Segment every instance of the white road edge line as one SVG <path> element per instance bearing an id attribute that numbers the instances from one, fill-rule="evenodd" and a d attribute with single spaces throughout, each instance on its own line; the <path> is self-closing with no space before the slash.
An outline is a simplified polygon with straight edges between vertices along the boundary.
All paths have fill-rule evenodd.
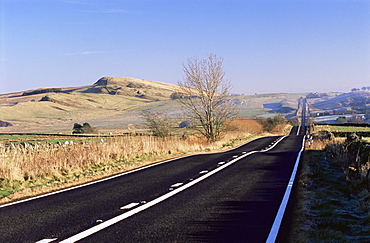
<path id="1" fill-rule="evenodd" d="M 239 160 L 250 155 L 260 151 L 252 151 L 235 159 L 224 165 L 219 167 L 204 175 L 180 187 L 176 190 L 170 191 L 170 192 L 159 197 L 149 202 L 130 211 L 117 216 L 104 222 L 89 229 L 79 233 L 75 235 L 60 242 L 61 243 L 70 243 L 75 242 L 91 235 L 110 226 L 131 216 L 142 211 L 159 203 L 169 198 L 190 187 L 207 178 L 212 175 L 229 166 Z"/>
<path id="2" fill-rule="evenodd" d="M 279 140 L 275 145 L 270 148 L 266 150 L 254 151 L 249 152 L 240 156 L 240 157 L 236 158 L 225 164 L 194 180 L 190 182 L 185 184 L 177 189 L 163 195 L 143 205 L 133 209 L 127 212 L 101 223 L 91 228 L 81 232 L 62 241 L 59 243 L 73 243 L 89 236 L 114 224 L 138 213 L 159 203 L 177 194 L 207 178 L 216 173 L 222 170 L 236 162 L 252 154 L 261 152 L 265 152 L 272 149 L 277 144 L 288 136 L 282 136 Z"/>
<path id="3" fill-rule="evenodd" d="M 288 202 L 292 188 L 298 168 L 302 152 L 304 149 L 305 135 L 303 138 L 301 150 L 299 152 L 297 156 L 297 158 L 289 181 L 284 195 L 277 214 L 275 218 L 274 222 L 272 226 L 268 237 L 266 241 L 266 243 L 274 243 L 276 240 L 282 221 Z"/>
<path id="4" fill-rule="evenodd" d="M 112 179 L 128 174 L 132 173 L 152 167 L 162 164 L 174 161 L 175 160 L 189 157 L 198 155 L 200 154 L 192 154 L 194 155 L 189 155 L 175 158 L 163 161 L 148 165 L 135 169 L 128 171 L 115 175 L 83 184 L 63 189 L 48 193 L 33 197 L 0 205 L 0 208 L 10 206 L 37 199 L 53 195 L 72 190 L 80 188 L 98 183 Z M 251 140 L 234 148 L 225 151 L 213 153 L 209 153 L 212 154 L 216 154 L 234 150 L 247 144 L 251 142 L 259 139 L 264 137 L 258 137 L 256 138 Z"/>

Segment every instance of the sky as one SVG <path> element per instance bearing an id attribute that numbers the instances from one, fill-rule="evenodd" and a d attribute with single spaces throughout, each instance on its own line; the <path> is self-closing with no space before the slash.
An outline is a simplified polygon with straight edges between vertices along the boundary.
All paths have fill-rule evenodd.
<path id="1" fill-rule="evenodd" d="M 189 58 L 206 59 L 209 53 L 224 59 L 223 68 L 233 87 L 232 92 L 240 94 L 272 93 L 323 92 L 348 92 L 352 89 L 370 85 L 370 0 L 151 0 L 0 0 L 0 93 L 8 93 L 46 87 L 72 87 L 92 84 L 103 76 L 116 77 L 129 77 L 175 84 L 184 79 L 183 65 L 187 63 Z"/>

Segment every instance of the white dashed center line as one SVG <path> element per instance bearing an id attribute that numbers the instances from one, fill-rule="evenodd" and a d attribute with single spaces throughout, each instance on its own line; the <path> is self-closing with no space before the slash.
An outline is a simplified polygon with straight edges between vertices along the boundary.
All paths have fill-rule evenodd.
<path id="1" fill-rule="evenodd" d="M 120 208 L 121 210 L 130 209 L 140 204 L 140 203 L 133 202 L 133 203 L 128 204 Z"/>
<path id="2" fill-rule="evenodd" d="M 184 184 L 182 183 L 177 183 L 170 186 L 173 188 L 175 188 L 180 186 Z"/>
<path id="3" fill-rule="evenodd" d="M 57 238 L 53 238 L 55 239 L 45 239 L 35 242 L 38 243 L 47 243 L 57 240 Z"/>

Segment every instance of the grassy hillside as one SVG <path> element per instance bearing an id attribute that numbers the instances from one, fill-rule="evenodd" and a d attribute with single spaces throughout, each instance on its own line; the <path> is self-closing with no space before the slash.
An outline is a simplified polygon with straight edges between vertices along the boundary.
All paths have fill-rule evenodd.
<path id="1" fill-rule="evenodd" d="M 165 112 L 181 121 L 183 112 L 177 101 L 171 99 L 171 94 L 179 91 L 179 87 L 175 85 L 152 81 L 130 78 L 123 78 L 103 77 L 93 84 L 88 86 L 64 88 L 45 88 L 16 93 L 0 95 L 0 121 L 10 122 L 13 126 L 0 127 L 0 132 L 23 132 L 70 133 L 74 123 L 82 123 L 87 122 L 96 127 L 103 133 L 107 132 L 120 133 L 139 129 L 142 122 L 140 114 L 143 109 L 150 109 L 154 112 Z M 260 94 L 262 95 L 239 96 L 231 97 L 240 106 L 239 118 L 251 118 L 255 116 L 271 116 L 278 112 L 288 116 L 293 116 L 297 105 L 297 99 L 306 94 Z"/>
<path id="2" fill-rule="evenodd" d="M 366 91 L 359 91 L 357 92 L 353 92 L 340 94 L 336 94 L 333 98 L 333 96 L 329 96 L 324 99 L 319 100 L 312 102 L 312 107 L 321 110 L 333 109 L 343 107 L 364 105 L 370 102 L 370 92 Z"/>

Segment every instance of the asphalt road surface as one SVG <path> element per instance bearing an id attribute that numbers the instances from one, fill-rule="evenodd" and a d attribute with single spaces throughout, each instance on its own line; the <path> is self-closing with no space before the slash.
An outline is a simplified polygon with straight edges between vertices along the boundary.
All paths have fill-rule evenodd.
<path id="1" fill-rule="evenodd" d="M 269 233 L 282 199 L 302 143 L 303 135 L 304 129 L 296 126 L 288 137 L 266 137 L 255 140 L 237 148 L 223 153 L 190 156 L 152 166 L 97 183 L 60 193 L 12 205 L 0 207 L 0 242 L 73 242 L 77 239 L 81 242 L 265 242 Z M 265 149 L 269 151 L 249 153 L 253 151 L 260 151 Z M 156 204 L 159 198 L 166 198 Z"/>

